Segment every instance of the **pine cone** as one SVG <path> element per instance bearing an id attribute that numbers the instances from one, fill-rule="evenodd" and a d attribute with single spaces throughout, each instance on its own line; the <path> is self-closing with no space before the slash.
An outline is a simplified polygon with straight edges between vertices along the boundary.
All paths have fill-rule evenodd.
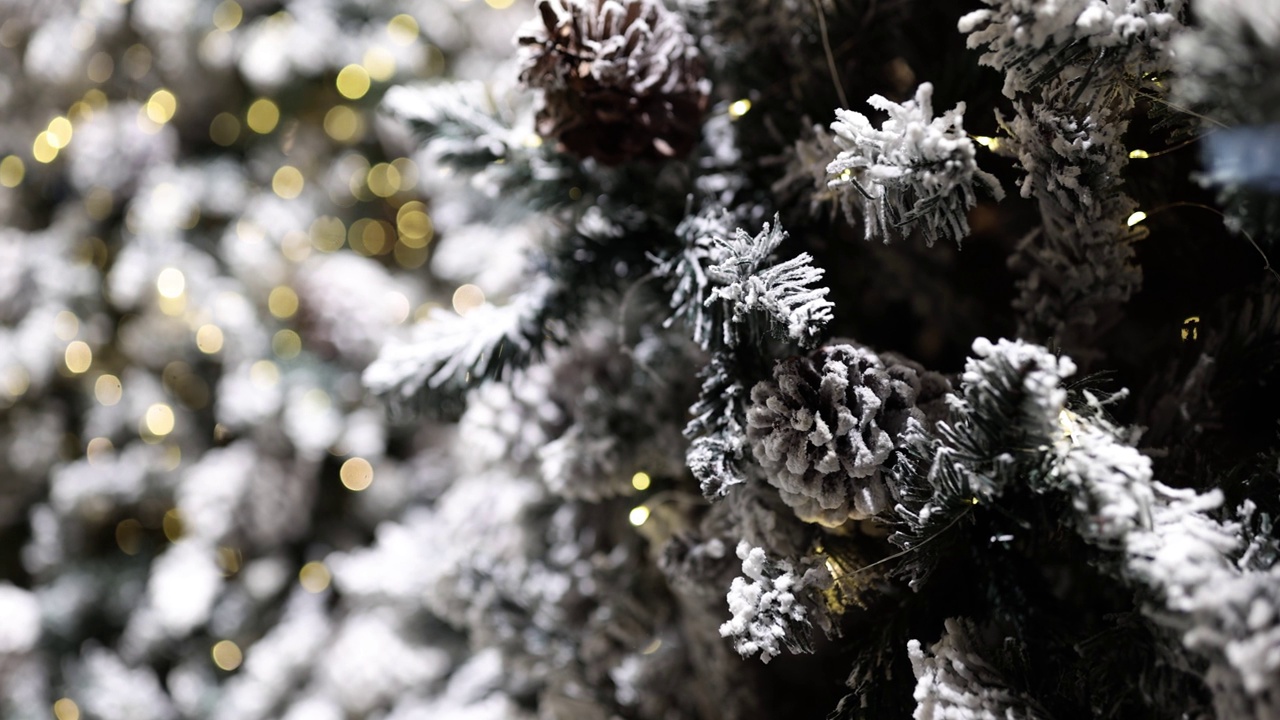
<path id="1" fill-rule="evenodd" d="M 884 360 L 868 350 L 848 345 L 822 347 L 809 357 L 796 357 L 779 362 L 774 369 L 774 380 L 761 381 L 752 389 L 747 432 L 756 458 L 771 483 L 802 520 L 835 527 L 850 519 L 864 519 L 888 509 L 889 493 L 881 475 L 910 419 L 922 423 L 926 416 L 916 407 L 922 385 L 920 373 L 910 365 Z"/>
<path id="2" fill-rule="evenodd" d="M 696 143 L 709 89 L 694 40 L 678 15 L 665 9 L 660 0 L 539 0 L 540 19 L 526 24 L 516 36 L 521 47 L 521 82 L 544 91 L 543 105 L 537 116 L 537 130 L 543 136 L 557 138 L 562 149 L 612 166 L 635 159 L 658 160 L 686 155 Z"/>

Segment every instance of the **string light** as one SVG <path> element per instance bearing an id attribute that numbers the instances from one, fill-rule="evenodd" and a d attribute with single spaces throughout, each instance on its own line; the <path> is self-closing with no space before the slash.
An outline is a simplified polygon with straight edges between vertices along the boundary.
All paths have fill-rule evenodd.
<path id="1" fill-rule="evenodd" d="M 94 391 L 95 397 L 100 404 L 110 407 L 119 403 L 122 398 L 123 391 L 122 384 L 119 378 L 111 374 L 104 374 L 99 376 L 95 382 L 95 387 Z"/>
<path id="2" fill-rule="evenodd" d="M 150 434 L 159 437 L 165 436 L 172 432 L 175 426 L 176 420 L 173 410 L 169 405 L 162 403 L 155 403 L 148 407 L 144 415 L 144 421 L 146 429 Z"/>
<path id="3" fill-rule="evenodd" d="M 56 701 L 53 705 L 53 710 L 56 720 L 79 720 L 81 716 L 78 706 L 73 700 L 64 697 Z"/>
<path id="4" fill-rule="evenodd" d="M 80 374 L 86 372 L 92 364 L 93 353 L 90 347 L 84 341 L 75 341 L 68 344 L 65 350 L 64 356 L 65 364 L 69 371 L 75 374 Z"/>
<path id="5" fill-rule="evenodd" d="M 407 14 L 401 14 L 394 17 L 388 22 L 387 31 L 392 41 L 401 45 L 410 45 L 418 39 L 420 30 L 417 21 L 411 16 Z"/>
<path id="6" fill-rule="evenodd" d="M 162 531 L 168 541 L 175 542 L 181 538 L 184 533 L 185 527 L 180 513 L 177 508 L 172 508 L 164 513 L 162 520 Z"/>
<path id="7" fill-rule="evenodd" d="M 22 159 L 15 155 L 9 155 L 0 161 L 0 186 L 8 188 L 15 188 L 22 182 L 25 176 L 25 165 Z"/>
<path id="8" fill-rule="evenodd" d="M 336 86 L 340 94 L 349 99 L 356 100 L 367 94 L 371 84 L 369 73 L 365 68 L 357 64 L 351 64 L 344 67 L 338 74 L 336 80 Z"/>
<path id="9" fill-rule="evenodd" d="M 319 593 L 328 588 L 331 582 L 331 573 L 323 563 L 318 561 L 313 561 L 305 564 L 299 571 L 299 582 L 303 589 L 311 593 Z"/>
<path id="10" fill-rule="evenodd" d="M 648 507 L 643 504 L 632 509 L 629 513 L 628 517 L 630 524 L 637 527 L 641 526 L 647 521 L 650 516 L 650 511 Z"/>
<path id="11" fill-rule="evenodd" d="M 1133 227 L 1140 223 L 1147 218 L 1147 214 L 1142 211 L 1136 211 L 1128 217 L 1126 223 L 1128 227 Z"/>
<path id="12" fill-rule="evenodd" d="M 181 296 L 185 290 L 185 277 L 181 271 L 173 267 L 169 267 L 162 270 L 157 277 L 156 284 L 157 290 L 161 297 L 173 299 Z"/>
<path id="13" fill-rule="evenodd" d="M 176 113 L 177 101 L 173 93 L 166 89 L 160 89 L 153 93 L 146 104 L 144 109 L 147 117 L 158 125 L 162 125 L 170 121 Z"/>
<path id="14" fill-rule="evenodd" d="M 373 468 L 368 461 L 360 457 L 353 457 L 344 462 L 340 469 L 340 480 L 347 489 L 357 492 L 365 490 L 371 485 L 373 478 Z"/>
<path id="15" fill-rule="evenodd" d="M 1180 336 L 1182 341 L 1194 340 L 1198 340 L 1198 325 L 1200 322 L 1200 316 L 1189 316 L 1183 321 Z"/>
<path id="16" fill-rule="evenodd" d="M 1146 159 L 1150 157 L 1149 153 L 1147 151 L 1140 149 L 1135 149 L 1128 154 L 1128 157 L 1132 159 Z"/>
<path id="17" fill-rule="evenodd" d="M 458 315 L 463 316 L 485 304 L 486 298 L 484 292 L 477 286 L 473 284 L 464 284 L 456 289 L 452 298 L 452 305 L 454 310 Z"/>
<path id="18" fill-rule="evenodd" d="M 296 314 L 299 306 L 299 299 L 295 291 L 289 286 L 280 285 L 272 289 L 268 297 L 268 309 L 273 316 L 279 319 L 287 319 Z"/>
<path id="19" fill-rule="evenodd" d="M 276 171 L 272 180 L 272 188 L 276 195 L 284 199 L 295 199 L 301 194 L 305 183 L 302 173 L 296 168 L 286 164 Z"/>
<path id="20" fill-rule="evenodd" d="M 631 482 L 634 489 L 638 491 L 643 491 L 648 489 L 651 484 L 651 478 L 646 472 L 638 472 L 633 475 Z"/>
<path id="21" fill-rule="evenodd" d="M 215 644 L 211 650 L 212 659 L 216 666 L 221 670 L 230 672 L 235 670 L 243 663 L 243 654 L 238 645 L 230 640 L 222 640 Z"/>
<path id="22" fill-rule="evenodd" d="M 225 0 L 214 9 L 213 16 L 213 23 L 216 28 L 224 32 L 229 32 L 234 29 L 241 23 L 243 16 L 243 11 L 240 5 L 233 0 Z"/>
<path id="23" fill-rule="evenodd" d="M 728 114 L 732 120 L 737 120 L 750 111 L 752 104 L 750 100 L 745 98 L 733 102 L 729 105 Z"/>
<path id="24" fill-rule="evenodd" d="M 218 326 L 210 324 L 204 324 L 197 330 L 195 338 L 197 347 L 202 353 L 209 354 L 214 354 L 218 352 L 222 349 L 224 342 L 224 336 L 221 330 Z"/>
<path id="25" fill-rule="evenodd" d="M 250 129 L 259 134 L 268 134 L 276 128 L 280 118 L 280 112 L 276 103 L 267 98 L 259 98 L 252 103 L 246 113 L 246 123 Z"/>

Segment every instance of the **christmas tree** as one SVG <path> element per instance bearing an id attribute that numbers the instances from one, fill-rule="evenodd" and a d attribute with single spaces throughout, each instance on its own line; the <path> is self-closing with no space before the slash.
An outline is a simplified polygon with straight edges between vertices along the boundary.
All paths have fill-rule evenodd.
<path id="1" fill-rule="evenodd" d="M 1268 0 L 527 0 L 0 0 L 0 602 L 0 717 L 24 720 L 595 718 L 1280 718 L 1280 427 L 1280 276 L 1269 264 L 1280 228 L 1280 10 Z"/>

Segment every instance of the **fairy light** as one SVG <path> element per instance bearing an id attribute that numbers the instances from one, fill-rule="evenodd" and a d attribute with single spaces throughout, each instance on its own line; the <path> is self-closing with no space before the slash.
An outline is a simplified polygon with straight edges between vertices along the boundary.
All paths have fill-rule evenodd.
<path id="1" fill-rule="evenodd" d="M 94 394 L 97 401 L 104 406 L 113 406 L 119 403 L 122 398 L 123 391 L 122 384 L 119 378 L 111 374 L 104 374 L 99 376 L 95 382 Z"/>
<path id="2" fill-rule="evenodd" d="M 280 112 L 276 103 L 267 98 L 259 98 L 252 103 L 246 113 L 246 123 L 250 129 L 259 134 L 267 134 L 273 131 L 278 124 L 280 117 Z"/>
<path id="3" fill-rule="evenodd" d="M 86 372 L 90 367 L 92 363 L 93 355 L 92 351 L 88 344 L 82 341 L 75 341 L 68 344 L 65 350 L 64 358 L 67 369 L 74 374 L 80 374 Z"/>
<path id="4" fill-rule="evenodd" d="M 24 180 L 26 170 L 25 164 L 21 158 L 15 155 L 8 155 L 0 161 L 0 186 L 7 188 L 15 188 Z"/>
<path id="5" fill-rule="evenodd" d="M 302 566 L 299 572 L 299 582 L 303 589 L 313 594 L 322 592 L 329 587 L 332 578 L 329 569 L 320 561 L 311 561 Z"/>
<path id="6" fill-rule="evenodd" d="M 80 323 L 78 317 L 73 313 L 67 310 L 64 310 L 57 313 L 53 322 L 53 332 L 61 341 L 70 341 L 76 338 L 79 332 Z"/>
<path id="7" fill-rule="evenodd" d="M 1182 341 L 1194 340 L 1198 340 L 1198 326 L 1201 320 L 1199 316 L 1189 316 L 1183 321 L 1180 336 Z"/>
<path id="8" fill-rule="evenodd" d="M 401 207 L 397 213 L 397 229 L 402 243 L 411 248 L 418 249 L 425 248 L 431 241 L 434 235 L 434 225 L 423 204 L 418 201 L 410 201 Z"/>
<path id="9" fill-rule="evenodd" d="M 367 50 L 362 57 L 362 65 L 372 80 L 382 82 L 389 80 L 396 74 L 397 65 L 394 55 L 384 47 L 375 46 Z"/>
<path id="10" fill-rule="evenodd" d="M 648 489 L 651 484 L 651 478 L 646 472 L 637 472 L 632 476 L 631 483 L 634 489 L 638 491 L 643 491 Z"/>
<path id="11" fill-rule="evenodd" d="M 752 104 L 749 99 L 744 98 L 733 102 L 729 105 L 728 112 L 729 117 L 733 120 L 737 120 L 750 111 Z"/>
<path id="12" fill-rule="evenodd" d="M 88 441 L 86 445 L 85 454 L 87 460 L 91 466 L 101 466 L 109 455 L 114 451 L 114 445 L 107 437 L 94 437 Z"/>
<path id="13" fill-rule="evenodd" d="M 214 9 L 213 16 L 213 23 L 216 28 L 224 32 L 229 32 L 239 26 L 243 18 L 243 10 L 241 6 L 233 0 L 225 0 Z"/>
<path id="14" fill-rule="evenodd" d="M 169 405 L 162 403 L 155 403 L 148 407 L 144 415 L 144 423 L 147 431 L 157 437 L 162 437 L 171 433 L 174 429 L 176 421 L 175 414 Z"/>
<path id="15" fill-rule="evenodd" d="M 224 335 L 222 331 L 218 326 L 211 324 L 206 324 L 197 329 L 195 339 L 197 347 L 203 354 L 214 354 L 219 352 L 222 348 L 224 344 Z"/>
<path id="16" fill-rule="evenodd" d="M 323 121 L 324 130 L 329 137 L 336 141 L 346 143 L 357 139 L 363 130 L 363 122 L 361 116 L 351 107 L 344 105 L 335 105 L 326 114 Z"/>
<path id="17" fill-rule="evenodd" d="M 177 103 L 175 95 L 167 89 L 159 89 L 151 95 L 144 108 L 147 118 L 158 125 L 163 125 L 170 121 L 176 113 Z"/>
<path id="18" fill-rule="evenodd" d="M 363 97 L 370 90 L 371 80 L 368 71 L 359 64 L 348 64 L 338 74 L 335 82 L 339 93 L 348 99 L 355 100 Z"/>
<path id="19" fill-rule="evenodd" d="M 283 329 L 276 332 L 272 339 L 272 348 L 275 355 L 282 359 L 291 359 L 298 356 L 301 351 L 301 339 L 298 333 L 290 329 Z"/>
<path id="20" fill-rule="evenodd" d="M 268 309 L 273 316 L 279 319 L 287 319 L 296 314 L 299 306 L 299 299 L 295 291 L 290 287 L 282 285 L 273 288 L 268 297 Z"/>
<path id="21" fill-rule="evenodd" d="M 81 715 L 77 704 L 69 698 L 63 697 L 53 703 L 53 712 L 56 720 L 80 720 Z"/>
<path id="22" fill-rule="evenodd" d="M 1140 223 L 1147 218 L 1147 214 L 1142 211 L 1136 211 L 1129 216 L 1126 222 L 1128 227 L 1133 227 Z"/>
<path id="23" fill-rule="evenodd" d="M 240 135 L 240 122 L 235 116 L 227 112 L 222 112 L 215 116 L 210 123 L 209 131 L 210 139 L 215 143 L 224 147 L 234 144 Z"/>
<path id="24" fill-rule="evenodd" d="M 365 490 L 371 485 L 374 473 L 371 464 L 362 457 L 352 457 L 343 463 L 340 469 L 340 480 L 347 489 L 357 492 Z"/>
<path id="25" fill-rule="evenodd" d="M 185 529 L 185 525 L 180 512 L 177 508 L 172 508 L 164 513 L 162 520 L 162 531 L 168 541 L 175 542 L 183 536 Z"/>
<path id="26" fill-rule="evenodd" d="M 49 124 L 46 131 L 49 143 L 55 148 L 60 150 L 66 148 L 70 142 L 73 134 L 73 127 L 69 119 L 64 116 L 57 116 Z"/>
<path id="27" fill-rule="evenodd" d="M 284 199 L 295 199 L 301 194 L 305 183 L 302 173 L 295 167 L 286 164 L 276 171 L 272 180 L 272 188 L 276 195 Z"/>
<path id="28" fill-rule="evenodd" d="M 47 164 L 53 162 L 56 158 L 58 154 L 58 148 L 52 143 L 49 132 L 45 131 L 38 134 L 32 146 L 32 156 L 38 163 Z"/>
<path id="29" fill-rule="evenodd" d="M 629 513 L 628 518 L 631 525 L 638 527 L 644 524 L 650 518 L 650 511 L 648 507 L 644 505 L 640 505 L 633 508 Z"/>
<path id="30" fill-rule="evenodd" d="M 279 367 L 274 362 L 267 360 L 259 360 L 251 365 L 249 373 L 251 383 L 260 388 L 264 389 L 273 387 L 279 383 L 280 377 Z"/>
<path id="31" fill-rule="evenodd" d="M 394 17 L 388 22 L 387 31 L 392 41 L 400 45 L 409 46 L 418 39 L 420 31 L 419 26 L 415 18 L 407 14 L 401 14 Z"/>
<path id="32" fill-rule="evenodd" d="M 156 283 L 157 291 L 162 297 L 172 299 L 180 297 L 185 292 L 185 277 L 181 271 L 173 267 L 169 267 L 162 270 L 157 277 Z"/>
<path id="33" fill-rule="evenodd" d="M 477 286 L 473 284 L 464 284 L 456 289 L 452 297 L 452 306 L 457 315 L 464 316 L 485 304 L 486 299 L 483 291 Z"/>
<path id="34" fill-rule="evenodd" d="M 998 150 L 1000 147 L 1000 140 L 997 138 L 985 136 L 974 136 L 973 139 L 980 145 L 994 151 Z"/>
<path id="35" fill-rule="evenodd" d="M 389 163 L 379 163 L 371 167 L 367 175 L 366 183 L 373 194 L 379 197 L 386 198 L 392 196 L 401 189 L 401 179 L 399 171 Z"/>
<path id="36" fill-rule="evenodd" d="M 243 653 L 237 644 L 230 640 L 221 640 L 211 648 L 211 654 L 213 661 L 218 668 L 228 672 L 236 670 L 243 663 Z"/>
<path id="37" fill-rule="evenodd" d="M 1128 157 L 1132 159 L 1146 159 L 1150 157 L 1149 153 L 1147 151 L 1140 149 L 1135 149 L 1128 154 Z"/>

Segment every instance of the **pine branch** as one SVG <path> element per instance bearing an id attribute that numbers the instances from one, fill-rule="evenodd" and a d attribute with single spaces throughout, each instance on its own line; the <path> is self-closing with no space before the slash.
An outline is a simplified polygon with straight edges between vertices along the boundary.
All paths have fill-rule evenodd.
<path id="1" fill-rule="evenodd" d="M 584 184 L 576 163 L 546 145 L 531 129 L 521 131 L 522 119 L 516 111 L 497 102 L 483 83 L 461 81 L 392 87 L 383 100 L 383 109 L 392 117 L 408 125 L 423 142 L 426 153 L 439 166 L 475 176 L 473 183 L 491 197 L 514 197 L 527 207 L 540 209 L 566 202 L 570 188 Z"/>
<path id="2" fill-rule="evenodd" d="M 743 424 L 747 391 L 738 379 L 739 374 L 733 370 L 731 357 L 724 353 L 715 353 L 700 374 L 703 382 L 699 398 L 690 410 L 693 417 L 685 428 L 685 436 L 693 440 L 687 452 L 687 464 L 699 482 L 704 496 L 712 498 L 724 495 L 731 486 L 742 483 L 746 479 L 739 465 L 748 453 L 745 431 Z"/>
<path id="3" fill-rule="evenodd" d="M 753 316 L 764 320 L 778 338 L 791 340 L 807 347 L 815 345 L 822 329 L 832 318 L 833 304 L 825 298 L 830 289 L 811 287 L 821 279 L 825 271 L 813 265 L 811 257 L 807 252 L 777 264 L 770 264 L 774 252 L 787 236 L 775 214 L 773 226 L 766 222 L 761 232 L 754 236 L 739 228 L 731 239 L 715 239 L 723 254 L 717 263 L 707 268 L 707 274 L 718 286 L 713 289 L 706 303 L 721 302 L 730 312 L 729 322 L 725 326 L 725 343 L 732 346 L 738 343 L 738 326 Z"/>
<path id="4" fill-rule="evenodd" d="M 529 264 L 534 279 L 504 307 L 483 306 L 462 317 L 447 311 L 435 312 L 427 322 L 417 327 L 411 340 L 392 340 L 385 345 L 378 359 L 366 369 L 363 380 L 372 392 L 387 398 L 394 413 L 405 415 L 453 416 L 460 411 L 466 390 L 485 381 L 504 377 L 509 370 L 519 369 L 540 358 L 545 342 L 565 343 L 569 329 L 577 323 L 591 299 L 618 280 L 614 270 L 618 261 L 643 243 L 625 241 L 622 229 L 596 212 L 589 212 L 578 224 L 576 230 Z M 637 256 L 629 266 L 642 267 Z M 610 244 L 610 253 L 601 246 Z"/>
<path id="5" fill-rule="evenodd" d="M 917 226 L 922 229 L 928 246 L 945 236 L 958 243 L 970 232 L 966 214 L 977 202 L 975 185 L 998 201 L 1005 195 L 996 178 L 977 167 L 975 145 L 963 129 L 964 104 L 933 118 L 932 85 L 926 82 L 918 87 L 914 99 L 898 105 L 878 95 L 870 97 L 867 104 L 890 115 L 880 128 L 874 128 L 864 115 L 844 109 L 836 110 L 837 119 L 831 126 L 839 153 L 826 167 L 830 187 L 843 189 L 847 196 L 846 208 L 860 201 L 867 240 L 882 236 L 885 242 L 910 234 Z"/>

